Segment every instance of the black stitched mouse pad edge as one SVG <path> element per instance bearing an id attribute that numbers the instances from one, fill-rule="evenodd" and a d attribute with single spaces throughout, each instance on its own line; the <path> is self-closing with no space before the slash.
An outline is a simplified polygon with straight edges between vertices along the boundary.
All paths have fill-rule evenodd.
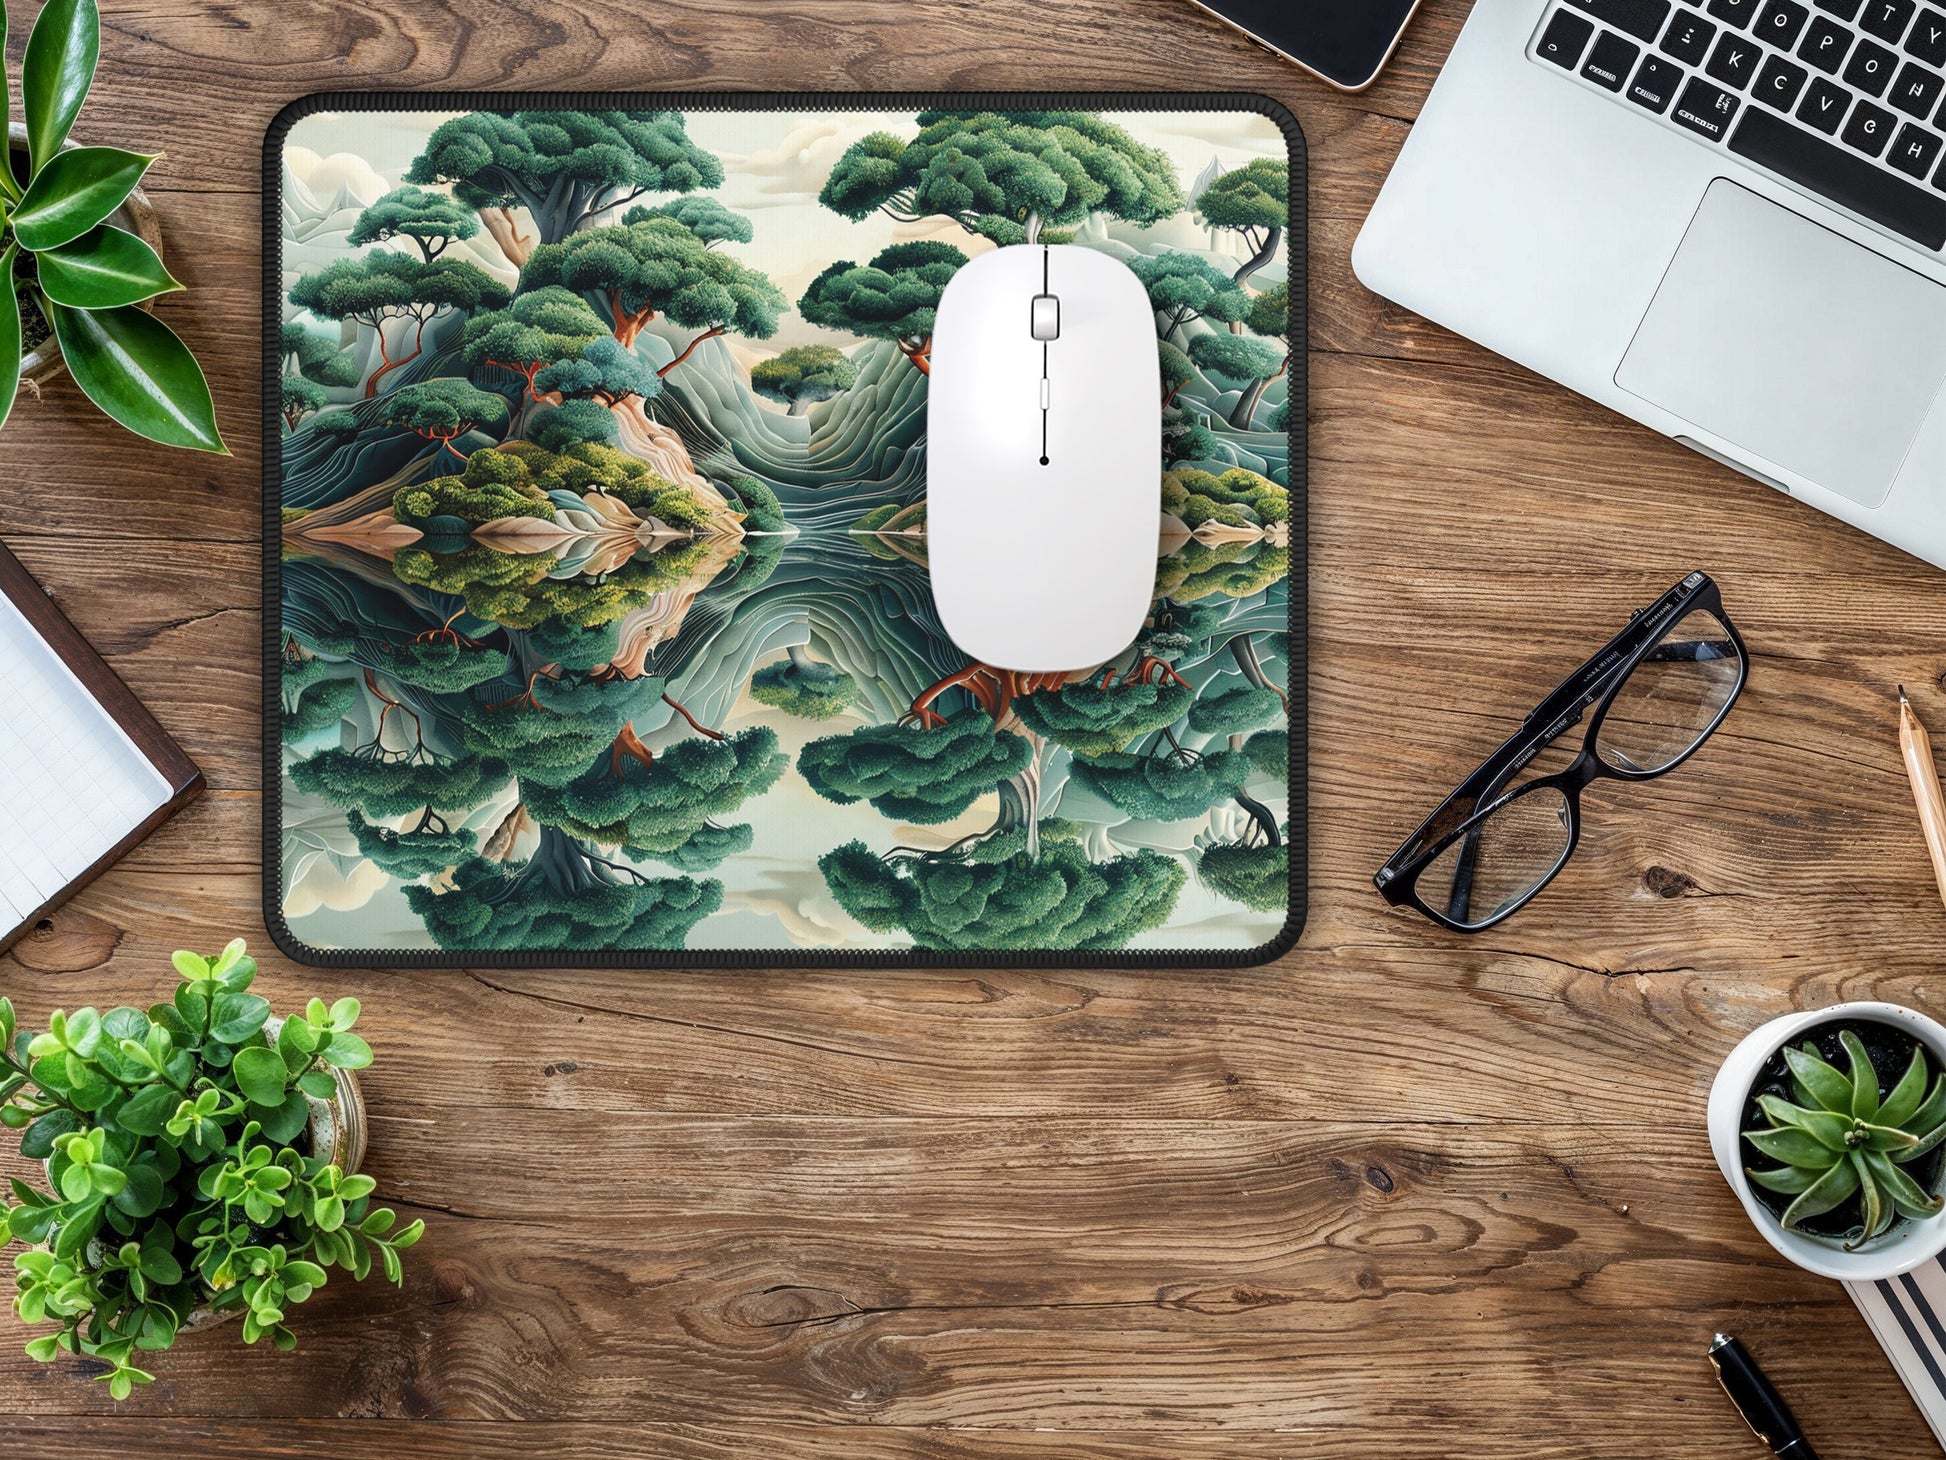
<path id="1" fill-rule="evenodd" d="M 1241 93 L 810 93 L 656 92 L 632 93 L 323 93 L 294 102 L 277 117 L 267 133 L 263 161 L 264 621 L 264 907 L 270 936 L 289 957 L 314 966 L 685 969 L 719 967 L 787 968 L 1016 967 L 1220 968 L 1253 966 L 1278 959 L 1296 943 L 1305 922 L 1308 863 L 1307 505 L 1308 377 L 1308 172 L 1305 139 L 1292 114 L 1272 99 Z M 285 603 L 283 419 L 280 397 L 286 366 L 283 346 L 284 230 L 281 208 L 286 138 L 295 124 L 318 113 L 588 111 L 616 109 L 686 113 L 927 111 L 1248 112 L 1269 119 L 1284 135 L 1289 161 L 1289 219 L 1284 258 L 1288 283 L 1288 624 L 1287 911 L 1281 930 L 1256 947 L 1080 948 L 763 947 L 626 949 L 318 947 L 297 938 L 285 919 L 283 758 L 285 635 L 281 614 L 270 610 Z"/>

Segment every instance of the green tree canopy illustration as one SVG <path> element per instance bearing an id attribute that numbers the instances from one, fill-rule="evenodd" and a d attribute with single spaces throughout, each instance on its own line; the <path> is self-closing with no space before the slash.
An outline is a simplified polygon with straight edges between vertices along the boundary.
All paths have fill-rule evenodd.
<path id="1" fill-rule="evenodd" d="M 560 406 L 541 412 L 526 429 L 526 435 L 536 445 L 553 453 L 564 453 L 578 444 L 610 444 L 618 438 L 619 427 L 613 412 L 591 400 L 568 400 Z"/>
<path id="2" fill-rule="evenodd" d="M 1231 323 L 1242 321 L 1252 305 L 1250 295 L 1225 272 L 1202 256 L 1173 250 L 1131 259 L 1128 265 L 1147 290 L 1153 308 L 1166 324 L 1162 340 L 1169 341 L 1190 321 L 1206 318 Z"/>
<path id="3" fill-rule="evenodd" d="M 1167 154 L 1136 142 L 1124 129 L 1092 113 L 1057 111 L 994 113 L 932 110 L 919 114 L 920 134 L 908 143 L 885 131 L 872 134 L 850 147 L 835 165 L 820 194 L 822 204 L 856 221 L 878 210 L 904 222 L 935 215 L 950 217 L 966 230 L 1006 245 L 1039 236 L 1042 228 L 1066 229 L 1099 212 L 1136 224 L 1150 224 L 1180 211 L 1185 203 Z"/>
<path id="4" fill-rule="evenodd" d="M 757 365 L 751 371 L 752 386 L 759 395 L 788 404 L 792 415 L 804 415 L 814 403 L 830 399 L 851 388 L 857 378 L 857 367 L 847 356 L 832 346 L 793 346 Z"/>
<path id="5" fill-rule="evenodd" d="M 665 951 L 681 949 L 691 928 L 721 906 L 722 883 L 685 877 L 652 879 L 600 857 L 596 852 L 553 828 L 543 828 L 534 856 L 513 868 L 476 856 L 455 869 L 450 891 L 412 883 L 403 889 L 407 901 L 439 947 L 456 950 Z"/>
<path id="6" fill-rule="evenodd" d="M 388 874 L 407 881 L 433 875 L 467 861 L 478 853 L 477 840 L 472 831 L 452 829 L 429 812 L 418 826 L 403 832 L 370 823 L 355 809 L 348 813 L 348 824 L 361 854 Z"/>
<path id="7" fill-rule="evenodd" d="M 1111 754 L 1123 750 L 1133 741 L 1177 722 L 1190 708 L 1195 692 L 1178 680 L 1162 677 L 1146 683 L 1123 681 L 1105 688 L 1092 681 L 1071 684 L 1059 689 L 1038 691 L 1014 701 L 1014 711 L 1028 728 L 1082 756 Z"/>
<path id="8" fill-rule="evenodd" d="M 1045 843 L 1037 858 L 1021 853 L 993 862 L 970 856 L 878 856 L 855 840 L 821 857 L 818 865 L 834 897 L 855 919 L 876 932 L 906 932 L 919 948 L 948 951 L 1000 951 L 1021 949 L 1102 950 L 1123 947 L 1134 935 L 1163 924 L 1173 911 L 1187 874 L 1177 860 L 1145 849 L 1101 864 L 1091 863 L 1081 846 L 1069 840 Z"/>
<path id="9" fill-rule="evenodd" d="M 732 331 L 760 340 L 774 334 L 778 316 L 788 303 L 766 275 L 708 247 L 704 240 L 671 216 L 651 215 L 630 224 L 594 228 L 536 248 L 521 271 L 522 290 L 556 286 L 601 298 L 609 311 L 615 339 L 631 347 L 647 323 L 661 315 L 680 327 L 701 331 L 658 374 L 665 376 L 705 340 Z"/>
<path id="10" fill-rule="evenodd" d="M 507 652 L 500 648 L 478 644 L 447 631 L 434 631 L 430 636 L 393 647 L 386 661 L 384 672 L 388 678 L 438 694 L 456 694 L 500 677 L 507 670 Z"/>
<path id="11" fill-rule="evenodd" d="M 446 449 L 456 439 L 481 426 L 494 426 L 504 423 L 509 415 L 505 399 L 498 394 L 481 390 L 456 377 L 440 377 L 400 387 L 387 396 L 381 419 L 387 424 L 406 428 Z"/>
<path id="12" fill-rule="evenodd" d="M 526 208 L 543 244 L 559 243 L 602 213 L 650 193 L 687 193 L 720 186 L 724 175 L 718 158 L 688 139 L 681 114 L 673 111 L 523 111 L 511 113 L 476 112 L 441 123 L 404 177 L 412 184 L 451 183 L 459 201 L 479 210 Z"/>
<path id="13" fill-rule="evenodd" d="M 536 795 L 538 787 L 562 788 L 572 782 L 600 758 L 608 759 L 634 719 L 646 712 L 662 692 L 663 680 L 650 676 L 633 679 L 564 675 L 558 679 L 536 674 L 523 694 L 499 701 L 470 700 L 460 707 L 463 740 L 470 750 L 505 762 L 520 782 L 524 796 Z"/>
<path id="14" fill-rule="evenodd" d="M 585 343 L 576 355 L 558 360 L 540 370 L 533 378 L 533 387 L 537 394 L 557 393 L 567 398 L 592 399 L 609 408 L 633 398 L 649 399 L 661 393 L 661 380 L 634 353 L 608 334 Z"/>
<path id="15" fill-rule="evenodd" d="M 787 651 L 788 658 L 758 670 L 751 680 L 750 692 L 758 701 L 803 718 L 822 721 L 838 717 L 855 703 L 859 689 L 855 680 L 840 669 L 813 659 L 802 646 L 793 645 Z"/>
<path id="16" fill-rule="evenodd" d="M 551 553 L 510 554 L 477 544 L 453 553 L 436 553 L 418 544 L 398 550 L 393 570 L 402 582 L 462 598 L 471 615 L 526 632 L 560 621 L 585 627 L 609 624 L 681 583 L 709 551 L 707 542 L 698 540 L 655 550 L 643 550 L 609 572 L 591 576 L 553 576 L 560 563 Z"/>
<path id="17" fill-rule="evenodd" d="M 356 708 L 360 689 L 354 680 L 329 677 L 329 662 L 312 657 L 294 664 L 285 662 L 281 684 L 281 740 L 287 744 L 294 744 L 314 733 L 337 725 Z"/>
<path id="18" fill-rule="evenodd" d="M 1257 774 L 1280 780 L 1288 779 L 1290 753 L 1288 732 L 1276 729 L 1263 731 L 1250 737 L 1243 747 L 1243 752 Z"/>
<path id="19" fill-rule="evenodd" d="M 577 355 L 584 345 L 608 334 L 608 327 L 590 305 L 573 291 L 559 287 L 538 288 L 517 295 L 506 308 L 473 315 L 467 322 L 463 337 L 462 358 L 474 371 L 492 365 L 521 374 L 531 395 L 534 376 L 548 364 Z"/>
<path id="20" fill-rule="evenodd" d="M 783 532 L 787 526 L 780 501 L 770 487 L 755 477 L 739 474 L 730 479 L 729 486 L 740 502 L 745 515 L 742 527 L 746 533 L 774 534 Z"/>
<path id="21" fill-rule="evenodd" d="M 1179 468 L 1162 474 L 1162 496 L 1164 509 L 1181 518 L 1192 530 L 1209 520 L 1239 527 L 1285 522 L 1289 518 L 1289 491 L 1266 477 L 1245 468 L 1231 468 L 1219 476 L 1194 468 Z"/>
<path id="22" fill-rule="evenodd" d="M 1163 406 L 1165 410 L 1171 406 L 1181 389 L 1194 379 L 1192 362 L 1182 350 L 1166 341 L 1158 341 L 1158 348 Z"/>
<path id="23" fill-rule="evenodd" d="M 423 261 L 430 263 L 454 242 L 474 237 L 480 229 L 476 212 L 448 195 L 407 185 L 386 193 L 362 212 L 347 238 L 354 248 L 404 237 L 416 247 Z"/>
<path id="24" fill-rule="evenodd" d="M 353 321 L 371 328 L 377 337 L 382 363 L 366 382 L 365 398 L 374 398 L 384 377 L 421 354 L 426 323 L 446 309 L 471 315 L 482 309 L 497 309 L 509 303 L 509 292 L 477 266 L 458 259 L 436 259 L 429 263 L 409 254 L 383 251 L 334 260 L 321 271 L 301 277 L 287 294 L 290 303 L 321 318 Z M 411 352 L 393 359 L 385 327 L 396 320 L 414 321 Z"/>
<path id="25" fill-rule="evenodd" d="M 932 729 L 896 723 L 864 727 L 850 733 L 812 741 L 799 753 L 798 770 L 817 794 L 840 805 L 866 800 L 883 815 L 925 825 L 951 821 L 1005 779 L 1024 771 L 1033 757 L 1030 745 L 1021 736 L 995 730 L 989 714 L 971 706 Z"/>
<path id="26" fill-rule="evenodd" d="M 401 488 L 393 497 L 394 514 L 401 523 L 422 527 L 435 516 L 452 517 L 474 526 L 509 517 L 530 517 L 552 522 L 557 512 L 543 489 L 535 484 L 530 464 L 511 450 L 488 448 L 471 453 L 460 473 Z"/>
<path id="27" fill-rule="evenodd" d="M 683 740 L 650 754 L 635 741 L 636 750 L 617 748 L 565 785 L 557 788 L 522 784 L 527 807 L 538 822 L 600 845 L 621 846 L 632 857 L 675 861 L 686 871 L 705 871 L 717 864 L 707 860 L 711 850 L 727 855 L 741 837 L 714 822 L 772 787 L 788 764 L 771 729 L 757 725 L 726 737 L 711 733 Z"/>
<path id="28" fill-rule="evenodd" d="M 654 516 L 679 529 L 701 528 L 710 522 L 709 509 L 694 493 L 659 476 L 646 462 L 613 448 L 586 441 L 553 453 L 534 443 L 516 441 L 472 452 L 460 474 L 409 485 L 393 495 L 393 514 L 402 522 L 421 527 L 434 516 L 454 517 L 474 527 L 506 517 L 530 517 L 553 522 L 558 514 L 549 493 L 565 491 L 582 497 L 597 491 L 618 498 L 643 517 Z M 509 571 L 506 582 L 519 576 Z"/>
<path id="29" fill-rule="evenodd" d="M 311 329 L 297 321 L 285 321 L 280 328 L 280 341 L 283 369 L 286 375 L 294 374 L 321 386 L 348 387 L 358 383 L 359 373 L 354 352 L 341 346 L 337 338 Z"/>
<path id="30" fill-rule="evenodd" d="M 304 418 L 322 409 L 328 400 L 323 387 L 294 373 L 281 376 L 280 385 L 279 408 L 286 430 L 295 430 Z"/>
<path id="31" fill-rule="evenodd" d="M 657 216 L 669 217 L 681 224 L 710 247 L 720 242 L 749 243 L 753 236 L 752 224 L 747 217 L 728 208 L 715 198 L 706 194 L 694 193 L 674 198 L 653 208 L 638 206 L 627 211 L 620 220 L 627 226 Z"/>
<path id="32" fill-rule="evenodd" d="M 1250 336 L 1217 333 L 1199 336 L 1190 342 L 1189 352 L 1192 360 L 1208 374 L 1242 386 L 1238 402 L 1228 419 L 1237 430 L 1251 431 L 1256 407 L 1268 385 L 1288 368 L 1288 351 L 1281 344 Z"/>
<path id="33" fill-rule="evenodd" d="M 1188 604 L 1218 596 L 1236 599 L 1252 598 L 1273 583 L 1288 576 L 1290 565 L 1289 549 L 1258 540 L 1221 541 L 1207 544 L 1193 540 L 1157 564 L 1157 591 L 1181 604 Z"/>
<path id="34" fill-rule="evenodd" d="M 918 369 L 929 375 L 929 355 L 938 304 L 948 282 L 969 260 L 961 250 L 943 242 L 924 240 L 889 246 L 864 266 L 841 260 L 823 269 L 798 302 L 799 313 L 811 323 L 865 337 L 892 340 Z"/>
<path id="35" fill-rule="evenodd" d="M 1233 275 L 1240 285 L 1275 257 L 1289 222 L 1289 162 L 1260 158 L 1216 178 L 1195 200 L 1195 209 L 1210 226 L 1235 232 L 1252 252 Z"/>
<path id="36" fill-rule="evenodd" d="M 1215 736 L 1240 735 L 1269 725 L 1282 718 L 1284 711 L 1282 697 L 1274 690 L 1245 685 L 1214 696 L 1198 699 L 1188 713 L 1188 728 L 1199 733 Z"/>
<path id="37" fill-rule="evenodd" d="M 1070 774 L 1079 782 L 1134 819 L 1167 823 L 1201 816 L 1237 793 L 1250 771 L 1249 761 L 1239 752 L 1219 751 L 1199 756 L 1180 752 L 1155 756 L 1119 753 L 1093 757 L 1075 757 Z"/>
<path id="38" fill-rule="evenodd" d="M 1287 908 L 1290 897 L 1288 845 L 1281 842 L 1275 845 L 1216 844 L 1205 849 L 1199 859 L 1198 868 L 1203 880 L 1222 896 L 1257 911 L 1272 912 Z"/>
<path id="39" fill-rule="evenodd" d="M 506 762 L 490 757 L 464 755 L 448 759 L 412 759 L 330 747 L 291 765 L 289 773 L 298 790 L 371 817 L 392 818 L 431 807 L 443 811 L 466 811 L 505 787 L 511 774 Z"/>

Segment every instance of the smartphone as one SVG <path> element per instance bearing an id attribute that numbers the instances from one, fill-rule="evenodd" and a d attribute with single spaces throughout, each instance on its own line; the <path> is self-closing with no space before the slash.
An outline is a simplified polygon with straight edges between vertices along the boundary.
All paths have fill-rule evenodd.
<path id="1" fill-rule="evenodd" d="M 1372 83 L 1393 54 L 1420 0 L 1194 0 L 1198 5 L 1275 52 L 1341 89 L 1358 92 Z"/>

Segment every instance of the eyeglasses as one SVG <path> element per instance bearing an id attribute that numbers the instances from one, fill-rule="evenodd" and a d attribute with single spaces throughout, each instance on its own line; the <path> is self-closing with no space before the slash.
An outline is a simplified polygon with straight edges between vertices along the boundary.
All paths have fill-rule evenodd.
<path id="1" fill-rule="evenodd" d="M 1524 906 L 1555 878 L 1579 844 L 1581 789 L 1599 778 L 1638 782 L 1666 774 L 1690 757 L 1720 725 L 1747 683 L 1748 661 L 1743 641 L 1723 610 L 1719 588 L 1706 574 L 1695 571 L 1651 605 L 1632 614 L 1630 624 L 1529 714 L 1518 732 L 1483 762 L 1405 842 L 1374 877 L 1375 885 L 1390 905 L 1410 905 L 1443 927 L 1471 934 L 1495 926 Z M 1593 711 L 1580 754 L 1559 773 L 1520 780 L 1544 750 L 1588 715 Z"/>

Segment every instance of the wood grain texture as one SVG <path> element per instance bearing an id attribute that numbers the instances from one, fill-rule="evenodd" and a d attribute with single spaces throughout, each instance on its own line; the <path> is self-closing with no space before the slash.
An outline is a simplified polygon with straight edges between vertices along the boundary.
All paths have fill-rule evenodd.
<path id="1" fill-rule="evenodd" d="M 736 1457 L 962 1460 L 1321 1457 L 1715 1460 L 1750 1447 L 1701 1356 L 1715 1327 L 1744 1336 L 1835 1460 L 1918 1460 L 1936 1448 L 1841 1290 L 1782 1265 L 1749 1226 L 1707 1158 L 1702 1101 L 1717 1060 L 1770 1015 L 1862 996 L 1946 1008 L 1946 932 L 1896 753 L 1893 685 L 1946 732 L 1946 580 L 1363 292 L 1347 265 L 1354 234 L 1465 15 L 1462 0 L 1429 0 L 1392 70 L 1359 98 L 1327 92 L 1181 0 L 554 0 L 232 0 L 225 4 L 105 0 L 104 73 L 78 135 L 164 151 L 153 189 L 187 293 L 161 307 L 207 363 L 235 460 L 166 455 L 111 436 L 65 382 L 21 406 L 0 447 L 0 533 L 210 776 L 211 792 L 0 961 L 0 986 L 32 1017 L 81 1003 L 148 1002 L 168 980 L 167 952 L 252 935 L 272 998 L 357 994 L 375 1047 L 371 1172 L 430 1227 L 401 1290 L 336 1282 L 301 1311 L 296 1356 L 240 1347 L 232 1331 L 184 1341 L 119 1412 L 81 1368 L 33 1366 L 0 1320 L 0 1451 L 81 1456 Z M 1313 162 L 1312 920 L 1301 947 L 1275 968 L 1211 973 L 311 973 L 268 952 L 258 902 L 258 143 L 283 104 L 319 89 L 476 87 L 1216 88 L 1264 91 L 1301 118 Z M 1491 936 L 1464 941 L 1382 906 L 1367 879 L 1404 830 L 1594 644 L 1692 565 L 1715 573 L 1756 657 L 1747 698 L 1706 752 L 1661 785 L 1589 795 L 1585 848 L 1547 897 Z M 15 6 L 9 55 L 16 65 L 31 6 Z"/>

